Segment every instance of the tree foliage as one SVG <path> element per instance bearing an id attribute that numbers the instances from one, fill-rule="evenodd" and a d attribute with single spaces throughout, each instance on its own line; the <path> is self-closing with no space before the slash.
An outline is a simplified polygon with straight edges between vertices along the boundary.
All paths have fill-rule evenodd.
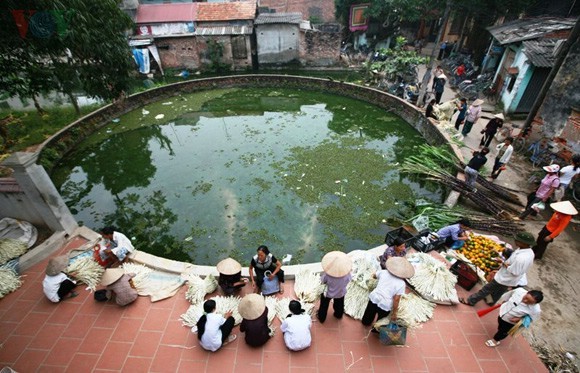
<path id="1" fill-rule="evenodd" d="M 129 86 L 129 73 L 134 67 L 125 32 L 132 27 L 132 22 L 128 16 L 120 10 L 115 0 L 32 0 L 28 1 L 6 0 L 0 3 L 0 22 L 4 25 L 0 30 L 0 87 L 9 94 L 29 98 L 44 92 L 57 90 L 66 94 L 72 98 L 73 90 L 82 89 L 88 96 L 109 99 L 117 98 Z"/>
<path id="2" fill-rule="evenodd" d="M 407 40 L 403 37 L 397 37 L 393 48 L 387 49 L 381 49 L 379 53 L 386 56 L 386 60 L 370 62 L 369 70 L 371 71 L 384 72 L 386 76 L 390 78 L 389 80 L 395 80 L 396 76 L 405 77 L 409 75 L 415 76 L 415 67 L 420 64 L 423 64 L 427 62 L 427 58 L 420 56 L 414 51 L 409 51 L 404 48 L 407 42 Z"/>
<path id="3" fill-rule="evenodd" d="M 417 21 L 423 19 L 428 20 L 436 18 L 440 16 L 441 11 L 445 5 L 445 0 L 373 0 L 367 14 L 373 19 L 379 21 L 386 26 L 397 24 L 407 21 Z M 349 13 L 351 5 L 361 3 L 361 0 L 335 0 L 335 6 L 337 18 L 341 20 L 345 25 L 348 24 Z"/>

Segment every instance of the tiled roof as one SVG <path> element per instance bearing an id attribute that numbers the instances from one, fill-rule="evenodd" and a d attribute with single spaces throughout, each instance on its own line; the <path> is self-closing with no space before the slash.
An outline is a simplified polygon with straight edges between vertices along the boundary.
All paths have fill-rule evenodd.
<path id="1" fill-rule="evenodd" d="M 194 35 L 199 36 L 208 36 L 229 35 L 248 35 L 252 33 L 252 27 L 248 26 L 225 26 L 223 27 L 200 27 L 195 30 Z"/>
<path id="2" fill-rule="evenodd" d="M 228 2 L 212 3 L 196 3 L 198 12 L 195 21 L 214 21 L 237 20 L 253 20 L 255 17 L 257 9 L 257 5 L 256 0 L 251 0 L 247 1 Z"/>
<path id="3" fill-rule="evenodd" d="M 521 41 L 535 39 L 551 33 L 563 30 L 572 29 L 576 21 L 575 19 L 571 18 L 545 17 L 532 18 L 522 19 L 506 23 L 496 26 L 486 28 L 498 42 L 502 45 Z"/>
<path id="4" fill-rule="evenodd" d="M 189 22 L 194 21 L 197 11 L 197 3 L 174 3 L 172 4 L 162 4 L 140 5 L 137 10 L 136 23 L 161 23 L 184 22 Z"/>
<path id="5" fill-rule="evenodd" d="M 538 39 L 534 40 L 523 41 L 524 50 L 523 51 L 533 65 L 537 67 L 552 67 L 556 58 L 555 51 L 558 45 L 564 41 L 561 39 Z"/>
<path id="6" fill-rule="evenodd" d="M 256 18 L 255 23 L 256 25 L 265 24 L 300 24 L 302 20 L 302 13 L 296 12 L 298 13 L 269 13 L 261 14 Z"/>

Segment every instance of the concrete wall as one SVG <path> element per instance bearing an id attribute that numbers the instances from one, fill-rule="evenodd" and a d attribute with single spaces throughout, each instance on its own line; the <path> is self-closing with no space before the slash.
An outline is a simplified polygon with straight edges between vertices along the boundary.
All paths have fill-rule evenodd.
<path id="1" fill-rule="evenodd" d="M 255 26 L 256 33 L 258 61 L 260 65 L 267 64 L 283 64 L 295 60 L 297 61 L 299 56 L 299 25 L 295 24 L 262 24 Z"/>
<path id="2" fill-rule="evenodd" d="M 517 47 L 514 61 L 510 67 L 517 67 L 519 70 L 516 81 L 510 93 L 506 88 L 509 86 L 511 78 L 505 77 L 504 87 L 501 96 L 501 102 L 504 104 L 504 113 L 513 113 L 516 109 L 531 77 L 533 72 L 533 69 L 524 53 L 523 52 L 521 47 Z M 507 51 L 503 53 L 505 57 Z"/>
<path id="3" fill-rule="evenodd" d="M 26 195 L 14 178 L 10 177 L 11 178 L 0 178 L 0 219 L 7 217 L 27 221 L 36 226 L 47 226 L 43 220 L 39 215 L 33 203 Z"/>
<path id="4" fill-rule="evenodd" d="M 314 30 L 302 30 L 300 34 L 300 60 L 303 65 L 310 66 L 331 66 L 339 63 L 341 42 L 342 36 L 340 32 L 325 32 Z"/>

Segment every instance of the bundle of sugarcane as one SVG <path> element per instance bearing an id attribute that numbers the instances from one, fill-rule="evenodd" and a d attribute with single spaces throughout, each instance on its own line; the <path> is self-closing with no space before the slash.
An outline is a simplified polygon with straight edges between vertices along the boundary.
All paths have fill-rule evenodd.
<path id="1" fill-rule="evenodd" d="M 512 218 L 506 210 L 505 206 L 497 201 L 490 198 L 479 190 L 475 190 L 463 181 L 450 174 L 449 172 L 443 169 L 436 163 L 429 159 L 422 159 L 415 156 L 411 156 L 398 168 L 403 172 L 419 174 L 427 176 L 427 179 L 435 181 L 462 193 L 467 198 L 480 208 L 496 216 L 506 218 Z"/>
<path id="2" fill-rule="evenodd" d="M 412 263 L 417 263 L 414 276 L 407 280 L 419 294 L 429 301 L 442 304 L 459 304 L 457 293 L 455 286 L 457 282 L 457 277 L 451 273 L 443 263 L 432 257 L 428 254 L 422 253 L 414 253 L 407 256 L 408 260 Z"/>
<path id="3" fill-rule="evenodd" d="M 102 276 L 105 270 L 105 269 L 94 260 L 92 256 L 84 257 L 75 260 L 71 263 L 68 266 L 65 270 L 66 273 L 71 275 L 78 280 L 86 284 L 90 289 L 94 291 L 101 281 Z"/>
<path id="4" fill-rule="evenodd" d="M 232 315 L 235 321 L 235 325 L 241 324 L 242 318 L 238 311 L 238 306 L 241 299 L 240 297 L 230 297 L 216 296 L 209 299 L 216 301 L 216 308 L 215 313 L 224 315 L 228 312 L 232 312 Z M 204 312 L 202 302 L 196 304 L 192 304 L 185 313 L 181 315 L 182 325 L 190 327 L 196 326 L 197 322 Z"/>
<path id="5" fill-rule="evenodd" d="M 525 229 L 522 222 L 511 220 L 501 220 L 494 218 L 472 211 L 467 210 L 456 206 L 450 209 L 447 205 L 431 204 L 424 204 L 418 207 L 419 213 L 405 221 L 410 222 L 421 217 L 427 217 L 429 222 L 429 228 L 435 231 L 441 228 L 455 223 L 462 218 L 468 218 L 471 223 L 471 227 L 476 230 L 486 231 L 506 235 L 513 235 Z"/>
<path id="6" fill-rule="evenodd" d="M 314 303 L 318 300 L 324 289 L 325 285 L 321 283 L 320 274 L 318 273 L 314 273 L 308 269 L 303 269 L 295 276 L 294 291 L 297 297 L 300 302 Z"/>
<path id="7" fill-rule="evenodd" d="M 143 289 L 148 278 L 152 270 L 144 265 L 129 263 L 125 263 L 122 267 L 126 275 L 131 273 L 136 275 L 132 278 L 132 282 L 137 290 Z"/>
<path id="8" fill-rule="evenodd" d="M 199 276 L 194 274 L 188 274 L 183 277 L 189 283 L 187 292 L 186 290 L 185 298 L 192 304 L 197 304 L 203 302 L 206 294 L 210 294 L 214 292 L 217 288 L 218 284 L 215 276 L 210 274 L 203 279 Z"/>
<path id="9" fill-rule="evenodd" d="M 289 304 L 292 299 L 286 297 L 277 300 L 276 307 L 276 314 L 280 321 L 284 321 L 291 313 L 289 309 Z M 305 303 L 301 302 L 301 307 L 305 310 L 305 314 L 312 315 L 314 308 L 314 304 L 310 303 Z"/>
<path id="10" fill-rule="evenodd" d="M 21 277 L 17 275 L 15 271 L 9 268 L 0 268 L 0 299 L 19 288 L 22 284 Z"/>
<path id="11" fill-rule="evenodd" d="M 436 305 L 412 293 L 401 295 L 397 312 L 397 324 L 411 328 L 415 328 L 420 326 L 420 324 L 425 322 L 432 318 L 434 311 Z M 376 321 L 373 327 L 377 330 L 379 330 L 381 326 L 387 325 L 390 321 L 390 317 L 386 317 Z"/>
<path id="12" fill-rule="evenodd" d="M 265 297 L 265 304 L 268 310 L 268 314 L 267 316 L 268 322 L 268 326 L 270 330 L 270 336 L 273 336 L 275 333 L 275 329 L 276 329 L 273 325 L 273 321 L 276 315 L 277 305 L 277 298 L 274 296 L 269 296 Z"/>
<path id="13" fill-rule="evenodd" d="M 358 320 L 362 319 L 368 300 L 369 293 L 376 288 L 377 280 L 373 278 L 373 274 L 375 274 L 377 269 L 375 264 L 370 262 L 365 258 L 360 258 L 353 261 L 352 274 L 352 279 L 347 286 L 347 291 L 344 302 L 346 314 Z"/>
<path id="14" fill-rule="evenodd" d="M 19 240 L 8 238 L 0 239 L 0 266 L 6 263 L 10 260 L 14 258 L 19 257 L 27 251 L 27 247 L 26 243 Z"/>

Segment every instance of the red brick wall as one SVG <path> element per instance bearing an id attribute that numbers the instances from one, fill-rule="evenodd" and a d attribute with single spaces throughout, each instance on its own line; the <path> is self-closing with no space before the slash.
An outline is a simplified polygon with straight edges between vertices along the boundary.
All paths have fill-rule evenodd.
<path id="1" fill-rule="evenodd" d="M 179 68 L 198 69 L 200 65 L 200 59 L 198 53 L 198 44 L 195 37 L 184 37 L 182 38 L 155 38 L 155 44 L 157 45 L 162 63 L 164 68 Z"/>
<path id="2" fill-rule="evenodd" d="M 277 13 L 299 12 L 302 13 L 303 19 L 307 20 L 314 16 L 323 22 L 335 22 L 335 11 L 334 0 L 318 0 L 314 1 L 302 0 L 258 0 L 259 7 L 266 7 L 273 10 Z"/>

